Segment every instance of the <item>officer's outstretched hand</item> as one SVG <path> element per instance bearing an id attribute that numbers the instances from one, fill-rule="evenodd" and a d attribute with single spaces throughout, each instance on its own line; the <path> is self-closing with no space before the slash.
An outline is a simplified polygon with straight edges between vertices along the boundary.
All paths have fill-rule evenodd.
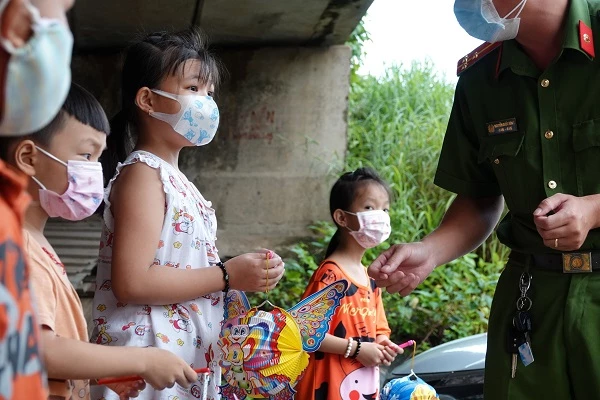
<path id="1" fill-rule="evenodd" d="M 550 248 L 562 251 L 571 251 L 579 249 L 585 240 L 590 230 L 600 226 L 600 195 L 593 195 L 580 197 L 559 193 L 542 201 L 532 215 L 538 232 L 541 236 L 545 245 Z"/>
<path id="2" fill-rule="evenodd" d="M 428 250 L 425 244 L 421 242 L 413 242 L 415 243 L 400 244 L 394 245 L 384 252 L 379 255 L 368 268 L 368 273 L 376 282 L 379 287 L 385 287 L 389 293 L 399 293 L 403 296 L 410 294 L 416 287 L 420 283 L 434 270 L 436 264 L 431 260 L 432 252 Z"/>

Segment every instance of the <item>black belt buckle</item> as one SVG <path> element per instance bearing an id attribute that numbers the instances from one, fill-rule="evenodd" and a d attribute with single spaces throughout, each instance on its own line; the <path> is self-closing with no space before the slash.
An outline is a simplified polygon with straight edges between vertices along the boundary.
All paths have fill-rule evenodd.
<path id="1" fill-rule="evenodd" d="M 563 273 L 592 273 L 592 256 L 590 251 L 585 253 L 562 253 L 563 267 Z"/>

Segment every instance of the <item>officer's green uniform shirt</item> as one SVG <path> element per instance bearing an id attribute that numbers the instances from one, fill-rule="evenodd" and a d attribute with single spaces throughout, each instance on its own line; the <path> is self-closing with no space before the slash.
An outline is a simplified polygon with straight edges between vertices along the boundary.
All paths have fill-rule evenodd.
<path id="1" fill-rule="evenodd" d="M 552 252 L 545 246 L 533 223 L 533 212 L 542 200 L 557 193 L 563 193 L 581 196 L 600 193 L 600 61 L 592 58 L 580 47 L 579 21 L 592 28 L 596 49 L 600 41 L 600 1 L 571 0 L 565 26 L 563 49 L 555 61 L 544 71 L 540 71 L 514 40 L 508 41 L 464 72 L 457 83 L 454 102 L 434 182 L 442 188 L 463 195 L 478 197 L 503 195 L 510 211 L 499 225 L 497 233 L 501 242 L 513 249 L 529 253 Z M 600 232 L 597 228 L 589 233 L 581 250 L 600 249 Z"/>

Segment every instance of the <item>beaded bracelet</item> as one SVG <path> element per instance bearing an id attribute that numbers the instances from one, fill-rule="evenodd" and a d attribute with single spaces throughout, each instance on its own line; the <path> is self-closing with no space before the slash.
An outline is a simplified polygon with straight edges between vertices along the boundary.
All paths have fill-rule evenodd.
<path id="1" fill-rule="evenodd" d="M 361 341 L 359 340 L 357 340 L 357 347 L 354 353 L 350 358 L 353 359 L 357 358 L 357 357 L 359 354 L 360 349 L 361 345 Z"/>
<path id="2" fill-rule="evenodd" d="M 350 354 L 352 348 L 352 344 L 354 340 L 351 336 L 348 340 L 348 343 L 346 351 L 344 355 L 344 358 L 348 358 Z"/>
<path id="3" fill-rule="evenodd" d="M 229 276 L 226 270 L 225 265 L 223 262 L 219 261 L 216 265 L 221 269 L 223 276 L 223 280 L 225 281 L 225 285 L 223 290 L 222 290 L 226 295 L 230 288 L 229 281 Z"/>

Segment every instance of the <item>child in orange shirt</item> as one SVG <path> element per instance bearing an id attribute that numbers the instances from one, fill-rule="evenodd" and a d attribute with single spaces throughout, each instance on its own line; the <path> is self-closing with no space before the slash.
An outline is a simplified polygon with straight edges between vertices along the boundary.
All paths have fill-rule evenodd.
<path id="1" fill-rule="evenodd" d="M 341 399 L 346 400 L 379 399 L 379 364 L 389 365 L 403 350 L 389 340 L 390 332 L 382 302 L 381 291 L 368 276 L 362 259 L 366 249 L 378 245 L 387 239 L 391 231 L 388 209 L 390 201 L 389 188 L 371 168 L 361 168 L 355 171 L 343 174 L 333 186 L 330 197 L 330 212 L 338 229 L 330 241 L 324 260 L 313 275 L 304 294 L 304 298 L 322 289 L 329 284 L 340 279 L 346 279 L 349 284 L 346 294 L 332 318 L 329 331 L 318 351 L 310 355 L 310 361 L 304 376 L 297 386 L 296 399 L 309 400 Z"/>

